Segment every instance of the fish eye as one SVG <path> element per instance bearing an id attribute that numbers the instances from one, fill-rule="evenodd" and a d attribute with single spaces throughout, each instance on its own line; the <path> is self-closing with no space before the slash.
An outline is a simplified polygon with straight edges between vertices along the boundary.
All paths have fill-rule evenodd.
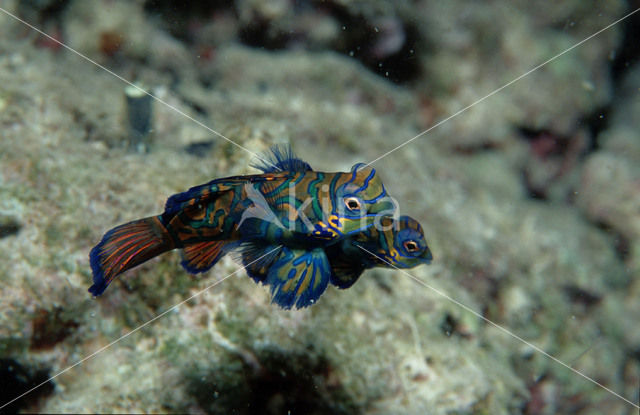
<path id="1" fill-rule="evenodd" d="M 413 253 L 418 251 L 419 250 L 419 246 L 415 241 L 411 240 L 407 241 L 405 241 L 403 245 L 406 251 L 410 253 Z"/>
<path id="2" fill-rule="evenodd" d="M 345 197 L 344 200 L 345 205 L 349 210 L 354 211 L 359 211 L 361 208 L 361 204 L 360 200 L 356 197 Z"/>

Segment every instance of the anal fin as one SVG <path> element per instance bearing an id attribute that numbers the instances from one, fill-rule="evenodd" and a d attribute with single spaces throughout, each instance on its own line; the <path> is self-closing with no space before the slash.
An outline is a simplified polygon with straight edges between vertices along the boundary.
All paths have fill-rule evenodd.
<path id="1" fill-rule="evenodd" d="M 207 271 L 213 267 L 220 259 L 234 247 L 234 243 L 223 240 L 221 241 L 206 241 L 189 244 L 185 246 L 182 251 L 182 260 L 181 264 L 185 270 L 193 274 L 202 273 Z"/>

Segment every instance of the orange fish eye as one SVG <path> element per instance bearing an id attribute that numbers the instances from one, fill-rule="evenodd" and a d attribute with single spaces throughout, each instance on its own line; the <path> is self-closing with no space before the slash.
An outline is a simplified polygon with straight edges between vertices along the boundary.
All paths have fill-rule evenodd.
<path id="1" fill-rule="evenodd" d="M 411 240 L 407 241 L 405 241 L 403 245 L 406 251 L 410 253 L 416 252 L 419 250 L 419 246 L 418 245 L 415 241 Z"/>
<path id="2" fill-rule="evenodd" d="M 344 202 L 347 208 L 352 211 L 356 211 L 361 209 L 361 205 L 360 200 L 356 197 L 346 197 L 345 199 L 344 197 Z"/>

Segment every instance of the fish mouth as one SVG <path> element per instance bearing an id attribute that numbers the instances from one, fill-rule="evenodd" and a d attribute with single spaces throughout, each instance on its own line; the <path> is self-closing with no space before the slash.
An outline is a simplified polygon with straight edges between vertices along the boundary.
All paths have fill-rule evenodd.
<path id="1" fill-rule="evenodd" d="M 420 257 L 423 263 L 428 264 L 429 264 L 432 262 L 433 258 L 432 254 L 428 247 L 427 246 L 426 250 Z"/>

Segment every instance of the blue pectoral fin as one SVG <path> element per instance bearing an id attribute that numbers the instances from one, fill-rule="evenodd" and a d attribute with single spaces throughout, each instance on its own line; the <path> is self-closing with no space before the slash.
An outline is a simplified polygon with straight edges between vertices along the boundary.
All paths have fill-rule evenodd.
<path id="1" fill-rule="evenodd" d="M 315 303 L 326 289 L 330 279 L 331 273 L 328 260 L 324 251 L 320 248 L 309 250 L 293 249 L 284 246 L 277 260 L 269 268 L 265 283 L 271 287 L 272 301 L 285 309 L 307 307 Z"/>

